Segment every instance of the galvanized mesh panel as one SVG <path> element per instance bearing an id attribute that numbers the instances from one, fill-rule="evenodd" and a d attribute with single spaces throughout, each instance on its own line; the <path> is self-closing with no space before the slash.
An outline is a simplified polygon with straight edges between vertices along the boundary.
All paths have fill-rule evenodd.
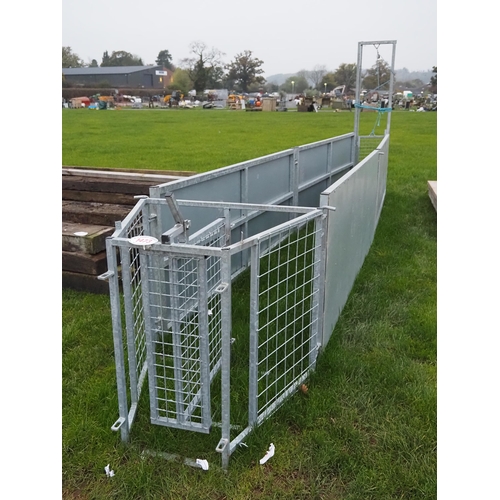
<path id="1" fill-rule="evenodd" d="M 148 347 L 153 362 L 150 377 L 150 389 L 152 409 L 152 422 L 160 424 L 191 428 L 196 430 L 207 429 L 210 424 L 209 399 L 203 397 L 202 393 L 203 375 L 208 366 L 208 345 L 203 349 L 202 342 L 208 343 L 208 339 L 202 337 L 200 321 L 207 323 L 207 318 L 201 318 L 198 311 L 199 301 L 206 298 L 200 296 L 200 284 L 198 270 L 198 260 L 190 258 L 171 258 L 168 269 L 163 265 L 148 265 L 147 271 L 150 290 L 150 312 L 153 329 Z M 162 257 L 149 259 L 161 263 Z"/>
<path id="2" fill-rule="evenodd" d="M 151 419 L 153 423 L 203 432 L 208 432 L 211 426 L 210 381 L 220 368 L 222 327 L 221 308 L 221 297 L 218 291 L 221 281 L 220 256 L 183 256 L 170 254 L 167 258 L 162 253 L 144 251 L 142 265 L 147 281 L 146 285 L 150 327 L 147 344 L 150 368 L 149 380 L 150 388 Z M 201 246 L 221 246 L 225 240 L 223 222 L 192 238 Z"/>
<path id="3" fill-rule="evenodd" d="M 206 270 L 207 294 L 208 300 L 207 307 L 209 339 L 209 356 L 211 379 L 220 366 L 221 352 L 221 333 L 222 329 L 221 318 L 221 303 L 220 296 L 216 290 L 221 281 L 221 266 L 220 257 L 206 256 Z M 221 248 L 225 245 L 227 236 L 225 232 L 225 224 L 224 219 L 218 219 L 204 230 L 191 238 L 189 243 L 205 246 Z"/>
<path id="4" fill-rule="evenodd" d="M 137 403 L 147 368 L 146 357 L 145 319 L 142 296 L 142 281 L 140 267 L 139 251 L 137 247 L 120 247 L 120 252 L 122 268 L 122 281 L 124 294 L 125 314 L 130 385 L 132 404 Z M 142 209 L 133 217 L 125 231 L 126 238 L 144 235 L 143 215 Z"/>
<path id="5" fill-rule="evenodd" d="M 258 338 L 256 380 L 257 417 L 260 421 L 277 408 L 288 394 L 296 389 L 305 378 L 315 358 L 317 346 L 315 340 L 318 324 L 318 289 L 314 282 L 319 278 L 317 271 L 317 261 L 320 243 L 320 225 L 313 220 L 299 226 L 290 225 L 259 240 L 259 254 L 258 269 L 252 269 L 257 275 L 257 334 Z"/>
<path id="6" fill-rule="evenodd" d="M 221 284 L 221 276 L 220 259 L 212 256 L 207 259 L 207 264 L 208 308 L 207 309 L 208 319 L 210 376 L 212 378 L 220 366 L 221 354 L 222 316 L 221 318 L 221 298 L 216 289 Z"/>
<path id="7" fill-rule="evenodd" d="M 382 134 L 382 136 L 378 135 L 379 136 L 363 136 L 359 138 L 359 157 L 358 162 L 362 160 L 378 147 L 384 137 Z"/>

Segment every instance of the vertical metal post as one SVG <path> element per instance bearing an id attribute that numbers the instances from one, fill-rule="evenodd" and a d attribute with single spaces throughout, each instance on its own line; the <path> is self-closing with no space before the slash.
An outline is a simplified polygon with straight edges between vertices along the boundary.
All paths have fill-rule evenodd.
<path id="1" fill-rule="evenodd" d="M 118 399 L 121 440 L 128 443 L 129 435 L 128 406 L 125 366 L 125 362 L 123 346 L 119 288 L 118 273 L 118 267 L 116 255 L 116 249 L 112 244 L 112 238 L 106 238 L 106 246 L 108 270 L 112 270 L 112 274 L 109 279 L 110 301 L 110 305 L 112 320 L 116 375 Z"/>
<path id="2" fill-rule="evenodd" d="M 224 246 L 230 245 L 231 243 L 231 232 L 230 213 L 230 209 L 228 208 L 224 208 L 224 219 L 225 238 L 225 242 Z"/>
<path id="3" fill-rule="evenodd" d="M 241 175 L 240 180 L 241 186 L 240 199 L 242 203 L 249 203 L 249 168 L 247 167 L 241 171 Z M 247 238 L 248 236 L 248 210 L 242 209 L 239 216 L 244 218 L 242 239 Z M 240 253 L 239 257 L 232 257 L 236 259 L 240 259 L 240 263 L 241 269 L 248 265 L 248 251 L 246 250 Z"/>
<path id="4" fill-rule="evenodd" d="M 229 463 L 230 451 L 230 357 L 232 325 L 231 318 L 231 256 L 229 250 L 222 248 L 221 269 L 221 278 L 224 288 L 221 294 L 222 346 L 221 379 L 222 415 L 221 442 L 225 444 L 222 450 L 222 468 L 227 469 Z"/>
<path id="5" fill-rule="evenodd" d="M 299 193 L 300 173 L 300 161 L 299 157 L 300 155 L 300 151 L 298 147 L 294 147 L 293 150 L 293 155 L 291 168 L 290 183 L 290 190 L 293 194 L 293 206 L 298 206 L 299 202 L 299 198 L 298 197 Z"/>
<path id="6" fill-rule="evenodd" d="M 313 266 L 313 288 L 312 310 L 316 316 L 315 320 L 311 317 L 311 330 L 309 354 L 309 363 L 311 367 L 315 364 L 319 348 L 321 344 L 320 334 L 322 333 L 323 315 L 323 298 L 325 287 L 324 256 L 325 246 L 324 233 L 326 215 L 322 214 L 321 216 L 314 219 L 314 229 Z"/>
<path id="7" fill-rule="evenodd" d="M 389 101 L 388 106 L 392 109 L 392 101 L 394 85 L 394 80 L 395 74 L 394 76 L 395 67 L 396 45 L 396 41 L 392 42 L 393 47 L 392 52 L 391 71 L 390 82 L 389 97 Z M 386 135 L 390 133 L 390 128 L 392 111 L 388 113 L 387 122 Z"/>
<path id="8" fill-rule="evenodd" d="M 325 302 L 326 280 L 327 270 L 326 272 L 327 250 L 328 221 L 329 216 L 333 216 L 333 213 L 327 209 L 323 209 L 323 215 L 316 222 L 321 225 L 319 252 L 320 261 L 317 270 L 320 276 L 320 279 L 318 284 L 319 292 L 319 299 L 318 308 L 319 312 L 318 333 L 317 343 L 324 347 L 325 345 L 325 335 L 324 331 L 325 317 Z"/>
<path id="9" fill-rule="evenodd" d="M 354 135 L 354 139 L 352 147 L 351 158 L 354 166 L 358 163 L 359 155 L 359 130 L 360 114 L 361 108 L 355 107 Z M 362 67 L 362 52 L 363 42 L 358 42 L 357 69 L 355 98 L 356 104 L 360 105 L 361 81 Z"/>
<path id="10" fill-rule="evenodd" d="M 260 263 L 259 254 L 259 244 L 258 241 L 251 247 L 251 259 L 250 270 L 251 274 L 250 283 L 250 335 L 249 358 L 249 416 L 248 425 L 251 427 L 255 425 L 257 421 L 258 409 L 258 340 L 259 314 L 259 283 L 258 279 Z"/>
<path id="11" fill-rule="evenodd" d="M 208 294 L 207 271 L 207 266 L 206 257 L 198 258 L 198 280 L 199 286 L 198 309 L 198 329 L 199 333 L 200 365 L 201 398 L 202 412 L 202 423 L 204 427 L 210 428 L 211 424 L 210 380 L 209 342 L 208 311 Z"/>
<path id="12" fill-rule="evenodd" d="M 249 180 L 249 167 L 247 166 L 241 170 L 240 179 L 240 199 L 241 203 L 249 203 L 250 199 L 249 198 L 248 186 Z M 233 261 L 239 262 L 235 265 L 241 269 L 248 265 L 248 251 L 245 250 L 237 255 L 233 255 Z M 239 217 L 242 217 L 244 221 L 242 226 L 241 237 L 240 239 L 245 239 L 248 235 L 248 210 L 242 209 L 239 214 Z M 230 224 L 229 218 L 225 223 Z M 223 217 L 226 217 L 225 212 Z"/>
<path id="13" fill-rule="evenodd" d="M 134 336 L 135 332 L 132 305 L 132 300 L 131 277 L 130 268 L 131 264 L 130 259 L 130 248 L 124 247 L 120 249 L 121 260 L 122 280 L 124 299 L 125 318 L 127 337 L 127 344 L 129 368 L 129 372 L 131 399 L 132 404 L 138 403 L 138 382 L 136 358 L 135 340 Z"/>
<path id="14" fill-rule="evenodd" d="M 173 353 L 174 375 L 175 396 L 176 404 L 176 413 L 178 422 L 182 424 L 185 420 L 183 409 L 184 405 L 184 400 L 182 388 L 182 359 L 180 323 L 180 310 L 179 281 L 178 260 L 175 256 L 170 259 L 171 264 L 170 269 L 171 278 L 170 280 L 172 292 L 172 331 Z"/>
<path id="15" fill-rule="evenodd" d="M 158 204 L 155 204 L 155 213 L 154 211 L 155 217 L 154 224 L 150 225 L 153 232 L 150 234 L 155 237 L 160 241 L 162 232 L 164 231 L 163 227 L 163 223 L 162 206 Z M 159 186 L 152 186 L 149 190 L 149 194 L 151 199 L 157 199 L 161 198 L 161 191 Z"/>
<path id="16" fill-rule="evenodd" d="M 332 184 L 331 183 L 333 166 L 333 146 L 332 142 L 329 142 L 327 146 L 327 169 L 326 173 L 330 174 L 329 175 L 328 181 L 328 185 Z"/>
<path id="17" fill-rule="evenodd" d="M 157 402 L 156 378 L 155 355 L 155 346 L 151 324 L 152 320 L 151 316 L 150 297 L 150 271 L 148 267 L 148 257 L 143 251 L 139 251 L 139 255 L 142 279 L 141 280 L 143 305 L 146 343 L 147 347 L 146 353 L 148 369 L 148 374 L 150 401 L 150 411 L 152 419 L 158 419 Z"/>

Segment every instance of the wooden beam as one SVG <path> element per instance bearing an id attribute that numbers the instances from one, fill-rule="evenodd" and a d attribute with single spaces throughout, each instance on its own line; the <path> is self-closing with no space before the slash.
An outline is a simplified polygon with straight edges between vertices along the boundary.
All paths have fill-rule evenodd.
<path id="1" fill-rule="evenodd" d="M 115 227 L 115 222 L 124 220 L 130 211 L 130 206 L 126 205 L 118 205 L 102 203 L 88 203 L 73 201 L 68 201 L 62 200 L 62 220 L 65 222 L 71 222 L 88 224 Z"/>
<path id="2" fill-rule="evenodd" d="M 67 271 L 91 275 L 96 276 L 105 273 L 107 269 L 107 265 L 106 252 L 100 252 L 99 254 L 93 255 L 77 252 L 68 252 L 62 251 L 62 267 L 63 271 Z"/>
<path id="3" fill-rule="evenodd" d="M 64 191 L 72 190 L 76 191 L 116 193 L 135 195 L 148 195 L 151 182 L 143 179 L 114 179 L 85 176 L 64 176 L 63 174 L 62 178 L 63 200 L 64 198 Z"/>
<path id="4" fill-rule="evenodd" d="M 185 175 L 177 175 L 181 172 L 176 172 L 175 175 L 160 171 L 145 173 L 142 171 L 120 171 L 109 169 L 111 170 L 94 170 L 71 167 L 63 167 L 62 172 L 63 176 L 77 175 L 78 176 L 87 176 L 114 179 L 133 179 L 138 180 L 143 179 L 151 182 L 152 185 L 159 184 L 176 180 L 187 177 Z M 187 176 L 194 175 L 190 171 Z"/>
<path id="5" fill-rule="evenodd" d="M 437 213 L 437 181 L 428 181 L 428 191 L 430 199 Z"/>
<path id="6" fill-rule="evenodd" d="M 94 255 L 106 250 L 106 238 L 112 235 L 114 231 L 114 227 L 69 222 L 62 222 L 62 250 L 68 252 L 79 252 Z"/>
<path id="7" fill-rule="evenodd" d="M 160 175 L 175 176 L 179 176 L 184 177 L 193 175 L 197 172 L 189 171 L 158 170 L 152 169 L 120 169 L 104 167 L 98 167 L 100 168 L 85 166 L 62 166 L 63 169 L 68 169 L 84 171 L 97 172 L 99 173 L 104 172 L 125 172 L 129 173 L 150 174 Z"/>
<path id="8" fill-rule="evenodd" d="M 135 195 L 129 194 L 114 193 L 110 192 L 88 191 L 66 190 L 63 189 L 62 194 L 64 200 L 69 201 L 105 203 L 134 206 L 138 200 L 133 196 L 141 194 L 136 192 Z"/>

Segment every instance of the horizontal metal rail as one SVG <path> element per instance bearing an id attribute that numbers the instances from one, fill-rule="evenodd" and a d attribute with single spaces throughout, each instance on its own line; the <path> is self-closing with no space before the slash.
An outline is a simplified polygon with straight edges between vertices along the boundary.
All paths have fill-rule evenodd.
<path id="1" fill-rule="evenodd" d="M 191 200 L 176 200 L 180 206 L 187 206 L 207 208 L 218 208 L 222 209 L 226 208 L 230 209 L 264 211 L 278 212 L 295 213 L 307 213 L 316 210 L 316 208 L 312 207 L 289 206 L 265 204 L 237 203 L 225 202 L 215 202 Z"/>

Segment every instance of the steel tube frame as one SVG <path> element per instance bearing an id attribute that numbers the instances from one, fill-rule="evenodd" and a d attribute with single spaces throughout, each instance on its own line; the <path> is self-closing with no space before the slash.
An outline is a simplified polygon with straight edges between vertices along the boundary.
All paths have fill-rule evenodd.
<path id="1" fill-rule="evenodd" d="M 145 234 L 150 234 L 160 240 L 165 228 L 162 222 L 162 207 L 194 207 L 220 210 L 222 216 L 192 234 L 184 244 L 174 238 L 168 245 L 161 242 L 139 249 L 141 269 L 154 268 L 154 272 L 177 273 L 179 259 L 191 259 L 197 262 L 197 277 L 199 292 L 191 311 L 199 316 L 199 361 L 201 386 L 186 408 L 185 402 L 176 398 L 176 421 L 160 424 L 186 430 L 182 420 L 201 402 L 202 424 L 189 422 L 190 429 L 206 432 L 211 423 L 210 398 L 210 382 L 219 369 L 221 378 L 221 438 L 215 450 L 221 453 L 222 466 L 226 469 L 232 452 L 251 432 L 283 404 L 286 399 L 304 382 L 315 365 L 324 335 L 324 290 L 327 277 L 326 261 L 327 223 L 331 207 L 312 207 L 298 206 L 301 192 L 321 182 L 327 181 L 356 165 L 359 148 L 359 123 L 355 120 L 355 132 L 285 151 L 150 189 L 151 198 L 141 199 L 106 242 L 117 381 L 119 408 L 119 418 L 112 428 L 121 432 L 122 441 L 128 441 L 140 394 L 140 387 L 147 371 L 138 374 L 134 319 L 130 309 L 125 308 L 125 316 L 130 388 L 132 403 L 129 412 L 118 275 L 117 247 L 122 254 L 122 266 L 126 266 L 124 287 L 125 295 L 131 297 L 130 250 L 135 247 L 129 240 L 128 229 L 138 214 L 142 214 Z M 279 381 L 280 385 L 270 391 L 259 413 L 259 276 L 262 256 L 272 252 L 281 242 L 271 237 L 276 234 L 286 235 L 286 229 L 305 227 L 309 221 L 314 221 L 314 246 L 312 250 L 311 277 L 306 278 L 310 285 L 311 302 L 296 321 L 308 316 L 306 358 L 290 379 L 276 373 L 273 384 Z M 231 281 L 241 270 L 232 274 L 232 256 L 245 253 L 250 254 L 250 306 L 248 404 L 248 424 L 232 441 L 230 401 L 231 379 Z M 249 169 L 280 158 L 289 158 L 289 186 L 271 203 L 249 203 Z M 213 179 L 239 171 L 240 181 L 240 202 L 209 201 L 163 198 L 165 189 L 171 192 L 202 180 Z M 210 291 L 207 282 L 207 259 L 219 258 L 221 284 L 216 291 L 220 296 L 220 352 L 211 371 L 208 313 Z M 150 313 L 152 301 L 164 293 L 159 276 L 152 282 L 144 277 L 141 282 L 145 318 L 144 333 L 148 345 L 153 345 L 156 333 Z M 253 235 L 248 235 L 249 221 L 265 212 L 289 213 L 289 220 Z M 306 157 L 306 162 L 326 157 L 326 174 L 312 169 L 317 175 L 301 183 L 300 159 L 304 152 L 323 146 L 327 148 Z M 351 160 L 333 168 L 334 143 L 350 138 Z M 146 361 L 151 400 L 156 401 L 154 349 L 147 349 Z M 179 350 L 174 354 L 176 394 L 181 395 L 183 370 L 179 363 L 183 354 Z M 175 301 L 179 300 L 175 291 L 177 280 L 171 279 L 175 314 L 172 323 L 177 339 L 173 347 L 180 345 L 180 332 L 175 325 L 181 320 Z M 203 239 L 218 229 L 225 235 L 222 247 L 204 246 Z M 242 227 L 242 240 L 231 244 L 231 232 Z M 381 207 L 385 185 L 380 177 L 377 204 Z M 362 44 L 393 43 L 389 42 L 359 42 L 358 61 L 362 54 Z M 285 295 L 285 311 L 293 306 L 293 299 Z M 384 161 L 385 146 L 381 142 L 378 161 Z M 155 408 L 151 402 L 151 419 L 159 420 Z M 235 219 L 230 218 L 232 210 L 240 211 Z M 303 325 L 298 327 L 300 335 L 306 331 Z M 292 370 L 285 365 L 283 374 Z M 261 248 L 260 242 L 270 238 Z M 358 102 L 360 86 L 356 89 Z M 300 339 L 301 349 L 306 344 Z M 279 205 L 290 202 L 293 206 Z M 160 287 L 155 293 L 153 286 Z M 270 353 L 275 357 L 276 349 Z"/>
<path id="2" fill-rule="evenodd" d="M 355 99 L 356 103 L 360 104 L 361 81 L 362 73 L 363 47 L 366 45 L 392 45 L 391 71 L 389 91 L 389 108 L 392 108 L 392 96 L 394 88 L 395 64 L 395 55 L 397 40 L 382 40 L 380 41 L 364 41 L 358 42 L 357 65 Z M 355 135 L 351 157 L 357 166 L 359 159 L 360 135 L 359 133 L 360 109 L 355 107 L 354 137 Z M 389 111 L 388 115 L 386 128 L 384 135 L 390 134 L 391 113 Z"/>

